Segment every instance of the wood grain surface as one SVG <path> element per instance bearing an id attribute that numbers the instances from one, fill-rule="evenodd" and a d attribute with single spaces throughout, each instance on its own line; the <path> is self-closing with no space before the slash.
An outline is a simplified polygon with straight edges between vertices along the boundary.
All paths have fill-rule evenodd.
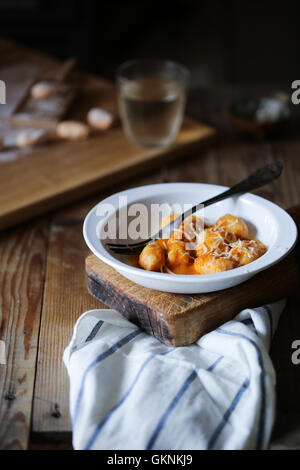
<path id="1" fill-rule="evenodd" d="M 19 228 L 12 232 L 7 232 L 0 235 L 0 284 L 1 298 L 0 302 L 2 317 L 0 333 L 0 339 L 4 341 L 6 346 L 6 364 L 0 364 L 0 394 L 1 398 L 0 417 L 0 449 L 25 449 L 28 444 L 37 354 L 41 307 L 46 260 L 48 224 L 44 219 L 32 226 L 28 225 Z"/>
<path id="2" fill-rule="evenodd" d="M 32 426 L 33 432 L 48 432 L 57 431 L 64 432 L 70 430 L 67 371 L 62 362 L 63 351 L 69 339 L 70 325 L 74 325 L 79 315 L 88 308 L 98 308 L 97 302 L 89 297 L 85 283 L 85 276 L 83 268 L 85 256 L 88 251 L 82 237 L 82 222 L 80 217 L 68 217 L 65 214 L 64 219 L 53 217 L 49 239 L 48 258 L 44 290 L 43 309 L 40 330 L 40 346 L 38 356 L 34 400 L 34 410 Z"/>
<path id="3" fill-rule="evenodd" d="M 87 212 L 97 203 L 110 194 L 99 186 L 95 196 L 10 230 L 3 231 L 0 238 L 0 310 L 3 318 L 0 338 L 6 341 L 6 365 L 0 365 L 0 448 L 71 449 L 71 431 L 68 409 L 68 395 L 69 385 L 62 361 L 61 353 L 70 341 L 75 321 L 84 310 L 103 307 L 87 291 L 84 264 L 88 251 L 82 240 L 82 223 Z M 240 139 L 231 134 L 222 136 L 215 145 L 200 152 L 192 152 L 183 159 L 163 164 L 157 169 L 114 185 L 112 192 L 146 184 L 183 181 L 231 185 L 245 177 L 252 171 L 268 162 L 279 160 L 284 163 L 284 170 L 281 178 L 270 185 L 260 189 L 258 194 L 286 208 L 300 203 L 300 150 L 299 127 L 296 122 L 293 135 L 279 137 L 275 140 L 258 142 Z M 272 345 L 271 354 L 277 377 L 276 383 L 277 397 L 275 425 L 270 447 L 274 449 L 300 449 L 300 433 L 299 429 L 300 413 L 300 366 L 291 362 L 293 340 L 300 340 L 300 288 L 288 298 L 287 306 L 281 317 Z M 205 90 L 193 103 L 194 108 L 210 111 L 206 115 L 226 124 L 226 108 L 232 97 L 237 98 L 240 90 L 237 84 L 233 89 Z M 25 48 L 0 40 L 0 63 L 7 68 L 17 66 L 16 80 L 21 69 L 31 77 L 34 69 L 43 69 L 46 75 L 53 60 L 31 52 L 31 57 L 35 58 L 29 72 L 23 60 Z M 71 110 L 79 119 L 83 109 L 89 109 L 93 102 L 94 88 L 98 89 L 98 80 L 81 73 L 80 79 L 86 91 L 83 99 Z M 106 92 L 98 96 L 103 106 L 106 99 Z M 0 118 L 8 109 L 0 106 Z M 25 360 L 25 344 L 29 353 Z M 204 96 L 208 105 L 204 109 Z M 30 341 L 26 343 L 28 330 Z M 216 96 L 219 100 L 216 108 Z"/>
<path id="4" fill-rule="evenodd" d="M 240 142 L 231 144 L 225 140 L 216 147 L 197 154 L 191 154 L 188 160 L 163 165 L 160 170 L 148 174 L 137 179 L 132 179 L 117 187 L 117 191 L 143 184 L 182 181 L 195 181 L 218 184 L 232 184 L 267 161 L 282 160 L 285 168 L 282 178 L 268 187 L 261 189 L 256 193 L 285 207 L 300 203 L 300 194 L 297 186 L 300 182 L 300 163 L 297 158 L 300 146 L 297 142 L 258 143 Z M 292 341 L 300 335 L 300 319 L 296 305 L 298 292 L 291 296 L 275 337 L 276 347 L 273 355 L 277 354 L 275 363 L 279 379 L 282 375 L 284 380 L 277 385 L 280 395 L 280 406 L 274 431 L 275 435 L 274 447 L 294 448 L 297 435 L 292 434 L 284 445 L 287 431 L 293 429 L 295 421 L 294 413 L 300 412 L 299 404 L 291 388 L 300 390 L 300 378 L 297 368 L 290 361 Z M 77 245 L 75 252 L 80 257 L 82 290 L 80 296 L 75 289 L 70 289 L 68 299 L 64 294 L 63 289 L 58 284 L 56 294 L 51 298 L 57 314 L 60 309 L 58 303 L 63 301 L 67 306 L 76 305 L 76 313 L 65 317 L 64 335 L 60 334 L 56 344 L 47 326 L 53 325 L 51 308 L 48 312 L 48 317 L 44 324 L 44 333 L 40 343 L 40 349 L 46 351 L 59 347 L 62 351 L 71 339 L 74 323 L 80 313 L 91 308 L 101 308 L 101 304 L 87 293 L 84 269 L 84 259 L 88 253 L 81 239 L 82 223 L 87 212 L 98 202 L 109 195 L 100 191 L 96 197 L 62 210 L 55 214 L 53 224 L 59 223 L 72 232 Z M 52 362 L 48 361 L 44 364 L 37 364 L 39 379 L 36 385 L 39 389 L 39 393 L 35 392 L 36 396 L 33 409 L 34 435 L 47 436 L 43 438 L 48 444 L 39 444 L 41 448 L 56 447 L 59 429 L 71 430 L 68 414 L 68 380 L 59 354 Z M 69 282 L 70 271 L 53 250 L 49 260 L 56 263 L 58 273 L 65 283 Z M 66 411 L 58 417 L 52 417 L 50 403 L 57 403 L 57 396 L 60 396 L 59 409 Z M 279 334 L 283 323 L 283 335 Z M 69 250 L 69 245 L 65 244 L 65 250 Z M 47 274 L 45 282 L 50 281 Z M 46 387 L 50 382 L 52 387 Z M 285 403 L 285 396 L 289 401 Z M 62 426 L 59 420 L 63 420 Z"/>

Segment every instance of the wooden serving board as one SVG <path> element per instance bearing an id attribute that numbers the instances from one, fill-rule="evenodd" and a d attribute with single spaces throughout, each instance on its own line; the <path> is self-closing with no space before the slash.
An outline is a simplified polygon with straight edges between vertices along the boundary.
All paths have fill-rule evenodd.
<path id="1" fill-rule="evenodd" d="M 286 258 L 272 267 L 258 274 L 244 283 L 234 287 L 220 291 L 206 294 L 174 294 L 157 291 L 138 285 L 127 279 L 93 255 L 86 257 L 86 268 L 88 287 L 91 294 L 106 305 L 118 311 L 149 334 L 153 335 L 166 345 L 181 346 L 190 344 L 227 321 L 231 320 L 244 308 L 256 307 L 276 301 L 289 295 L 299 287 L 299 242 L 292 253 Z M 300 204 L 288 210 L 299 230 L 300 224 Z"/>
<path id="2" fill-rule="evenodd" d="M 278 264 L 267 270 L 260 273 L 248 281 L 235 287 L 214 293 L 203 294 L 185 295 L 160 292 L 140 286 L 125 278 L 112 268 L 101 261 L 96 256 L 92 255 L 86 259 L 86 268 L 88 283 L 88 288 L 91 294 L 109 307 L 117 310 L 130 321 L 136 324 L 146 332 L 155 336 L 162 342 L 168 345 L 181 346 L 193 343 L 203 335 L 232 319 L 241 310 L 248 307 L 255 307 L 278 300 L 292 293 L 297 287 L 299 281 L 298 266 L 295 258 L 292 254 Z"/>

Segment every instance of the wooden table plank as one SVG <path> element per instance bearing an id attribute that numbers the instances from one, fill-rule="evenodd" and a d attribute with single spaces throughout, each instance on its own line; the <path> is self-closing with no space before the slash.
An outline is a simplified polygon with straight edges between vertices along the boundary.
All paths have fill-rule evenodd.
<path id="1" fill-rule="evenodd" d="M 67 211 L 54 216 L 51 226 L 43 305 L 40 334 L 40 339 L 34 399 L 32 426 L 32 432 L 64 432 L 70 430 L 68 394 L 69 390 L 67 373 L 62 361 L 63 350 L 67 345 L 71 338 L 74 324 L 81 313 L 86 310 L 99 307 L 99 303 L 88 294 L 84 269 L 84 261 L 88 251 L 82 236 L 82 217 L 79 213 L 68 216 Z"/>
<path id="2" fill-rule="evenodd" d="M 23 449 L 27 447 L 30 428 L 31 413 L 38 342 L 38 338 L 47 247 L 48 224 L 47 220 L 41 220 L 31 225 L 24 225 L 13 231 L 2 233 L 0 237 L 0 290 L 1 294 L 0 303 L 2 318 L 0 333 L 0 339 L 6 342 L 7 365 L 0 365 L 0 449 Z"/>

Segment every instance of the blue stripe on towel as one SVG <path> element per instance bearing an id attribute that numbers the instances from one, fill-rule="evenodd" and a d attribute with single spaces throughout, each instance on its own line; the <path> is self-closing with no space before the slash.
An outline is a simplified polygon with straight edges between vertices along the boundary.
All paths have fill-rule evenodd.
<path id="1" fill-rule="evenodd" d="M 269 306 L 268 305 L 264 305 L 262 308 L 267 312 L 269 320 L 270 326 L 270 337 L 272 340 L 273 334 L 273 321 L 272 312 Z"/>
<path id="2" fill-rule="evenodd" d="M 85 382 L 87 376 L 90 371 L 98 364 L 129 342 L 137 336 L 143 332 L 141 330 L 137 329 L 126 336 L 120 340 L 112 346 L 106 351 L 100 354 L 87 368 L 83 374 L 81 383 L 79 391 L 75 405 L 74 411 L 72 419 L 72 424 L 74 428 L 75 424 L 79 410 L 81 401 L 83 394 Z"/>
<path id="3" fill-rule="evenodd" d="M 175 396 L 162 416 L 149 441 L 146 447 L 146 450 L 150 450 L 153 446 L 164 425 L 164 424 L 168 417 L 179 401 L 192 382 L 196 379 L 197 375 L 197 369 L 195 368 L 185 381 L 184 383 Z"/>
<path id="4" fill-rule="evenodd" d="M 256 449 L 261 450 L 263 446 L 263 441 L 265 422 L 266 395 L 265 388 L 265 374 L 262 355 L 260 350 L 256 343 L 251 339 L 245 335 L 240 333 L 236 333 L 231 331 L 225 330 L 222 328 L 218 328 L 214 331 L 221 334 L 226 334 L 232 336 L 239 337 L 248 341 L 253 345 L 256 351 L 259 365 L 261 370 L 260 374 L 261 396 L 261 407 L 259 421 L 257 438 L 257 442 Z"/>
<path id="5" fill-rule="evenodd" d="M 197 372 L 200 367 L 195 367 L 192 373 L 190 374 L 181 387 L 169 405 L 159 421 L 146 447 L 146 450 L 151 450 L 158 436 L 162 430 L 167 419 L 185 392 L 197 376 Z M 213 364 L 207 368 L 207 371 L 212 371 L 223 358 L 224 356 L 220 355 L 217 359 Z"/>
<path id="6" fill-rule="evenodd" d="M 119 401 L 107 414 L 98 425 L 95 430 L 88 442 L 87 446 L 86 446 L 85 450 L 90 450 L 99 434 L 102 429 L 111 416 L 125 401 L 132 391 L 138 380 L 142 372 L 146 366 L 150 361 L 157 356 L 154 354 L 150 354 L 146 360 L 143 363 L 134 379 L 132 383 L 127 391 Z M 171 348 L 157 355 L 166 355 L 173 351 L 173 350 L 177 348 Z"/>
<path id="7" fill-rule="evenodd" d="M 217 365 L 224 357 L 222 354 L 212 365 L 207 368 L 207 371 L 212 371 Z"/>
<path id="8" fill-rule="evenodd" d="M 86 339 L 85 342 L 88 342 L 92 340 L 96 335 L 100 329 L 103 324 L 103 321 L 101 320 L 99 320 L 95 325 L 90 333 Z"/>
<path id="9" fill-rule="evenodd" d="M 207 446 L 207 450 L 211 450 L 217 439 L 222 430 L 228 421 L 228 420 L 230 416 L 233 412 L 237 405 L 241 397 L 248 386 L 249 384 L 249 380 L 245 379 L 234 398 L 229 407 L 226 411 L 221 421 L 212 435 L 209 441 Z"/>

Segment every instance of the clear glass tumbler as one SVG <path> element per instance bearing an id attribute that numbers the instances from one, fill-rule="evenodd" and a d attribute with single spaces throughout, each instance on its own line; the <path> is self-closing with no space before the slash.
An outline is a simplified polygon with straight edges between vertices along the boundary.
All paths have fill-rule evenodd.
<path id="1" fill-rule="evenodd" d="M 117 72 L 118 99 L 120 115 L 125 133 L 129 139 L 138 145 L 146 147 L 152 147 L 167 146 L 173 142 L 181 126 L 184 113 L 187 86 L 189 75 L 188 69 L 184 66 L 171 61 L 155 60 L 135 60 L 126 62 L 120 66 Z"/>

